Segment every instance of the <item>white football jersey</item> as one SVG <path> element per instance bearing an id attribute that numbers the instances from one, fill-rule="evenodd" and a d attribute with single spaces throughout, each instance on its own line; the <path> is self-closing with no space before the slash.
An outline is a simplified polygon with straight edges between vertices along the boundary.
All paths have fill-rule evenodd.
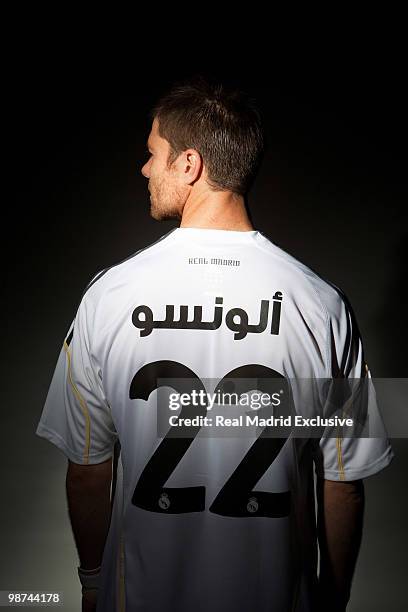
<path id="1" fill-rule="evenodd" d="M 214 391 L 214 386 L 225 377 L 325 378 L 370 376 L 353 312 L 341 291 L 277 246 L 260 231 L 237 231 L 178 227 L 120 263 L 98 273 L 87 286 L 62 347 L 36 433 L 54 443 L 73 463 L 97 464 L 115 455 L 112 518 L 103 558 L 97 611 L 107 612 L 311 612 L 316 583 L 317 545 L 315 521 L 313 465 L 320 476 L 332 480 L 355 480 L 374 474 L 389 464 L 394 454 L 386 434 L 377 438 L 285 438 L 234 436 L 231 426 L 209 436 L 205 425 L 193 428 L 191 437 L 173 437 L 159 429 L 157 398 L 160 378 L 190 379 L 190 389 Z M 369 403 L 369 415 L 380 419 L 374 396 Z M 193 416 L 212 412 L 194 408 Z M 167 433 L 178 426 L 167 422 Z"/>

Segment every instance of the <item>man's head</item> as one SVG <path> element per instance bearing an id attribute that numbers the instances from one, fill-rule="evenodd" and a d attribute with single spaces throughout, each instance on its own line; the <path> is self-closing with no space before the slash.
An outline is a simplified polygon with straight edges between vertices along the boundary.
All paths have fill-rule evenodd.
<path id="1" fill-rule="evenodd" d="M 148 179 L 151 202 L 151 215 L 157 220 L 182 216 L 184 206 L 193 190 L 198 197 L 205 192 L 227 191 L 242 197 L 248 192 L 259 166 L 262 157 L 264 142 L 260 115 L 252 99 L 242 92 L 209 82 L 201 76 L 187 83 L 175 86 L 159 100 L 151 113 L 153 121 L 148 140 L 149 158 L 142 170 L 142 174 Z"/>

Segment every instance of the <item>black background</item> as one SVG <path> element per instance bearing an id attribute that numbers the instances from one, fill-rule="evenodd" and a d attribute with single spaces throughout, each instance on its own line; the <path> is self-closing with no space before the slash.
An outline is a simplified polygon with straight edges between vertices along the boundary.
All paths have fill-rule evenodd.
<path id="1" fill-rule="evenodd" d="M 64 503 L 64 456 L 34 434 L 62 341 L 72 319 L 85 285 L 96 272 L 123 259 L 179 224 L 173 221 L 159 223 L 150 218 L 147 181 L 139 172 L 146 158 L 146 141 L 150 128 L 148 110 L 170 83 L 200 70 L 246 90 L 256 98 L 264 116 L 268 148 L 259 176 L 248 198 L 253 225 L 286 250 L 343 289 L 353 305 L 365 344 L 366 355 L 373 377 L 406 377 L 407 315 L 406 279 L 408 232 L 406 168 L 407 164 L 407 97 L 403 56 L 347 58 L 325 61 L 323 49 L 320 64 L 298 60 L 289 66 L 278 56 L 261 66 L 253 60 L 244 64 L 231 53 L 227 61 L 207 62 L 187 67 L 178 52 L 148 65 L 138 56 L 127 71 L 120 62 L 109 67 L 95 54 L 84 63 L 80 57 L 55 58 L 51 47 L 39 57 L 27 48 L 23 59 L 8 68 L 3 122 L 7 163 L 4 186 L 2 255 L 3 329 L 2 489 L 7 502 L 1 506 L 1 588 L 42 588 L 77 589 L 76 560 Z M 406 495 L 407 441 L 395 441 L 396 458 L 388 469 L 366 481 L 367 500 L 366 525 L 350 611 L 402 610 L 407 538 L 405 519 L 408 508 Z"/>

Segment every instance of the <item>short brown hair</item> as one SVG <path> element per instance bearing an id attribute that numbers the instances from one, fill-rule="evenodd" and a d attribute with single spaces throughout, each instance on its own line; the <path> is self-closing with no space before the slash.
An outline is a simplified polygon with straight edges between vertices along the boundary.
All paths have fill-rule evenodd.
<path id="1" fill-rule="evenodd" d="M 165 94 L 159 100 L 151 112 L 151 119 L 157 118 L 160 136 L 170 143 L 169 167 L 181 152 L 189 148 L 195 148 L 202 156 L 207 172 L 208 182 L 214 191 L 228 190 L 243 195 L 248 192 L 254 179 L 261 161 L 264 149 L 264 137 L 260 113 L 254 100 L 241 90 L 227 87 L 201 75 L 197 75 L 187 81 L 177 83 Z"/>

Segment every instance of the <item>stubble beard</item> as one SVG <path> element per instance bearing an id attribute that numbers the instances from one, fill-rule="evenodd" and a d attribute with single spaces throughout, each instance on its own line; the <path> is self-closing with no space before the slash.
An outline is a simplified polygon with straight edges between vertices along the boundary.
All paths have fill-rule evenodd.
<path id="1" fill-rule="evenodd" d="M 157 187 L 151 184 L 150 205 L 150 215 L 156 220 L 177 219 L 181 219 L 180 211 L 183 201 L 183 195 L 180 189 L 175 186 L 169 186 L 164 184 L 163 180 Z"/>

